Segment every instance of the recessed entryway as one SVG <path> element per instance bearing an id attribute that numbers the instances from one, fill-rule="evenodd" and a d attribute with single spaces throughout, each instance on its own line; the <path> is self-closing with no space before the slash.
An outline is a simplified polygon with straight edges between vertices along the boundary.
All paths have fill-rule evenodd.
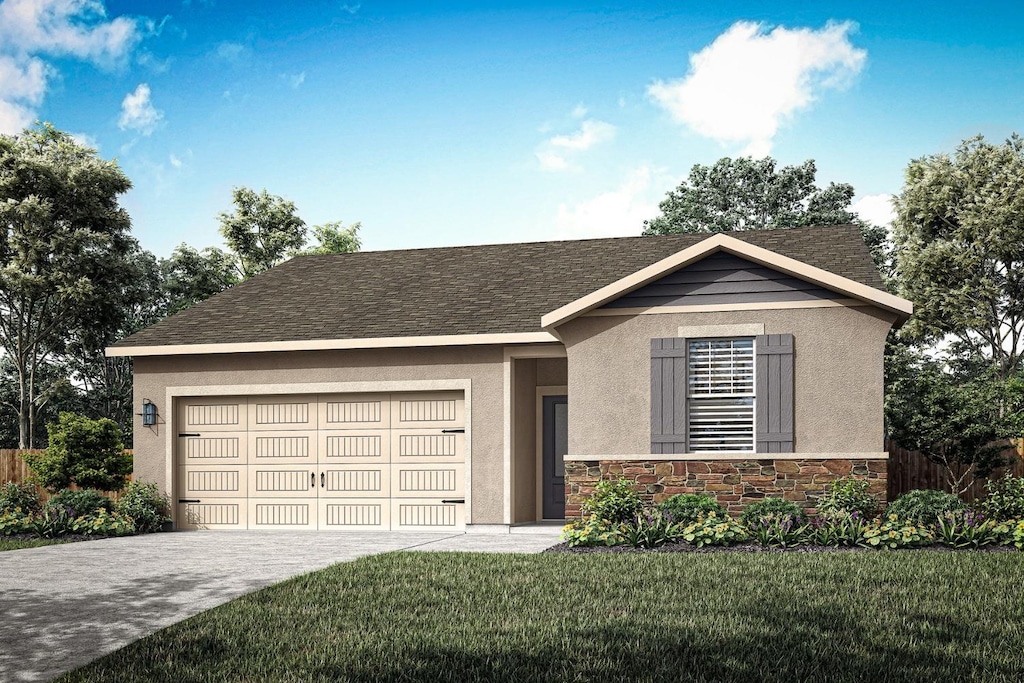
<path id="1" fill-rule="evenodd" d="M 542 508 L 544 519 L 562 519 L 565 515 L 565 480 L 564 457 L 568 451 L 568 398 L 564 395 L 544 395 L 542 399 Z"/>

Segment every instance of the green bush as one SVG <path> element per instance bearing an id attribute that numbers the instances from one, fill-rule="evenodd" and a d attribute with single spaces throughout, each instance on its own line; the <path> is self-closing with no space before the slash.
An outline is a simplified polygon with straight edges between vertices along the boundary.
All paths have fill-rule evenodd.
<path id="1" fill-rule="evenodd" d="M 880 505 L 877 499 L 868 492 L 870 485 L 868 481 L 851 477 L 845 477 L 831 482 L 828 491 L 818 500 L 817 507 L 819 514 L 827 516 L 837 513 L 851 513 L 856 512 L 863 518 L 871 519 L 879 513 Z"/>
<path id="2" fill-rule="evenodd" d="M 621 544 L 623 540 L 621 529 L 621 524 L 608 521 L 599 517 L 594 513 L 585 519 L 565 525 L 562 532 L 562 539 L 566 541 L 570 547 L 585 546 L 611 546 Z"/>
<path id="3" fill-rule="evenodd" d="M 724 546 L 733 545 L 747 541 L 749 537 L 744 526 L 728 516 L 720 516 L 712 511 L 707 517 L 703 516 L 682 530 L 681 538 L 687 542 L 700 547 L 711 545 Z"/>
<path id="4" fill-rule="evenodd" d="M 810 528 L 804 516 L 788 513 L 767 513 L 753 519 L 746 526 L 748 533 L 756 542 L 765 547 L 791 547 L 806 543 L 810 537 Z"/>
<path id="5" fill-rule="evenodd" d="M 866 547 L 894 549 L 930 545 L 934 540 L 934 535 L 929 528 L 916 519 L 901 518 L 895 514 L 891 514 L 885 519 L 876 519 L 865 527 L 860 544 Z"/>
<path id="6" fill-rule="evenodd" d="M 936 524 L 939 516 L 947 512 L 965 509 L 966 505 L 955 495 L 941 491 L 924 489 L 926 490 L 913 490 L 903 494 L 890 504 L 886 510 L 886 514 L 890 516 L 894 515 L 900 519 L 911 520 L 930 525 Z"/>
<path id="7" fill-rule="evenodd" d="M 0 510 L 0 537 L 16 534 L 30 533 L 32 530 L 30 523 L 31 517 L 23 511 L 18 508 L 8 510 Z"/>
<path id="8" fill-rule="evenodd" d="M 780 516 L 789 514 L 799 519 L 801 524 L 806 524 L 806 516 L 802 509 L 795 503 L 779 497 L 771 497 L 749 504 L 741 514 L 740 520 L 745 526 L 749 526 L 753 521 L 765 516 L 774 515 Z"/>
<path id="9" fill-rule="evenodd" d="M 110 512 L 101 508 L 90 514 L 81 516 L 71 521 L 68 532 L 92 536 L 123 536 L 135 533 L 136 528 L 131 518 L 116 512 Z"/>
<path id="10" fill-rule="evenodd" d="M 810 543 L 821 546 L 853 546 L 862 542 L 864 530 L 871 524 L 870 518 L 865 518 L 858 512 L 835 511 L 824 515 L 819 515 L 810 521 L 807 532 Z"/>
<path id="11" fill-rule="evenodd" d="M 41 506 L 37 487 L 32 483 L 19 484 L 12 482 L 7 482 L 0 490 L 0 513 L 17 510 L 27 514 L 33 514 L 40 511 Z"/>
<path id="12" fill-rule="evenodd" d="M 1024 519 L 1024 477 L 1015 477 L 1010 472 L 1003 477 L 986 482 L 987 495 L 982 504 L 982 509 L 988 517 L 1000 520 Z"/>
<path id="13" fill-rule="evenodd" d="M 66 489 L 51 497 L 44 509 L 49 510 L 61 508 L 66 510 L 72 519 L 93 513 L 101 509 L 107 512 L 114 510 L 114 503 L 109 497 L 95 490 L 90 489 L 80 490 Z"/>
<path id="14" fill-rule="evenodd" d="M 172 521 L 169 513 L 170 505 L 166 496 L 162 495 L 155 483 L 149 483 L 131 482 L 116 504 L 115 510 L 121 515 L 131 519 L 137 532 L 142 533 L 147 533 L 159 531 L 164 523 Z"/>
<path id="15" fill-rule="evenodd" d="M 699 517 L 708 515 L 713 512 L 720 517 L 725 517 L 728 513 L 727 509 L 713 497 L 705 494 L 678 494 L 670 497 L 656 507 L 674 523 L 689 524 L 696 521 Z"/>
<path id="16" fill-rule="evenodd" d="M 621 478 L 616 480 L 602 480 L 596 485 L 594 493 L 584 501 L 581 507 L 584 513 L 596 515 L 600 519 L 615 523 L 631 521 L 642 509 L 642 504 L 638 492 L 632 482 Z"/>
<path id="17" fill-rule="evenodd" d="M 1012 531 L 1008 524 L 990 519 L 986 519 L 984 515 L 968 509 L 944 512 L 938 518 L 935 527 L 935 534 L 937 542 L 956 548 L 975 548 L 991 545 L 1002 544 L 1010 539 Z"/>
<path id="18" fill-rule="evenodd" d="M 34 472 L 38 482 L 50 491 L 57 491 L 75 485 L 81 488 L 93 488 L 106 491 L 119 491 L 123 489 L 132 470 L 132 456 L 124 452 L 121 429 L 112 420 L 105 418 L 95 420 L 72 413 L 65 412 L 60 414 L 58 422 L 49 424 L 47 428 L 49 444 L 46 450 L 40 453 L 25 453 L 24 458 Z"/>
<path id="19" fill-rule="evenodd" d="M 36 535 L 43 538 L 57 538 L 72 533 L 72 527 L 75 517 L 69 513 L 69 508 L 63 507 L 51 507 L 47 505 L 41 513 L 28 519 L 29 530 Z"/>
<path id="20" fill-rule="evenodd" d="M 675 522 L 672 518 L 658 510 L 658 508 L 638 515 L 630 522 L 622 525 L 621 530 L 624 542 L 634 547 L 653 548 L 678 541 L 682 533 L 683 525 Z"/>

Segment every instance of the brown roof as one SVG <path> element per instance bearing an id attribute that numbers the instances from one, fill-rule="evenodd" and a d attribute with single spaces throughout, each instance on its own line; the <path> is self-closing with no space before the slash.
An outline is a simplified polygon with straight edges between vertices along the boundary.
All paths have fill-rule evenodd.
<path id="1" fill-rule="evenodd" d="M 541 316 L 704 239 L 708 234 L 672 235 L 383 251 L 297 257 L 118 342 L 117 347 L 499 333 L 539 332 Z M 833 226 L 733 232 L 731 236 L 878 289 L 885 289 L 856 226 Z"/>

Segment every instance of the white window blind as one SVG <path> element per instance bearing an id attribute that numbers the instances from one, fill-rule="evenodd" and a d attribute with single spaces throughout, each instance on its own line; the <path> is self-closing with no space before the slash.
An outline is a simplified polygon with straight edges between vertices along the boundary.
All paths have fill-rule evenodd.
<path id="1" fill-rule="evenodd" d="M 710 451 L 754 451 L 754 342 L 752 338 L 725 339 L 690 340 L 687 347 L 688 421 L 689 450 L 693 452 Z"/>

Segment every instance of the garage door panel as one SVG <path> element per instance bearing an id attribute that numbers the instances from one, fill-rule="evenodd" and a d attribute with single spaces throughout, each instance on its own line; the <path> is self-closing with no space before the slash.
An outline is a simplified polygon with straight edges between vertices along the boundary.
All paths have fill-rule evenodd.
<path id="1" fill-rule="evenodd" d="M 392 452 L 391 463 L 407 462 L 432 463 L 465 462 L 465 437 L 463 433 L 445 432 L 440 428 L 428 428 L 426 429 L 392 429 L 391 448 Z"/>
<path id="2" fill-rule="evenodd" d="M 181 465 L 178 469 L 179 479 L 179 498 L 208 498 L 245 497 L 247 490 L 247 467 L 243 466 L 215 465 Z"/>
<path id="3" fill-rule="evenodd" d="M 298 498 L 316 498 L 317 494 L 318 479 L 315 468 L 309 467 L 267 464 L 265 465 L 249 465 L 248 488 L 249 496 L 253 498 L 275 498 L 279 497 Z"/>
<path id="4" fill-rule="evenodd" d="M 217 397 L 215 398 L 193 398 L 181 401 L 179 413 L 179 433 L 229 431 L 244 431 L 248 429 L 248 406 L 245 398 L 231 397 Z"/>
<path id="5" fill-rule="evenodd" d="M 317 528 L 318 505 L 315 499 L 305 499 L 299 498 L 281 499 L 249 498 L 248 529 L 288 529 L 297 530 Z"/>
<path id="6" fill-rule="evenodd" d="M 249 439 L 250 449 L 249 464 L 306 464 L 314 468 L 318 458 L 318 436 L 316 430 L 310 431 L 263 431 L 251 433 Z"/>
<path id="7" fill-rule="evenodd" d="M 465 494 L 465 466 L 460 464 L 403 464 L 391 466 L 391 496 L 398 498 L 423 498 L 427 497 L 450 498 L 462 498 Z"/>
<path id="8" fill-rule="evenodd" d="M 250 398 L 248 408 L 249 418 L 249 429 L 254 431 L 271 430 L 308 430 L 317 428 L 317 401 L 315 396 L 270 396 Z"/>
<path id="9" fill-rule="evenodd" d="M 244 498 L 205 498 L 195 502 L 179 504 L 179 527 L 186 529 L 226 529 L 243 530 L 247 528 L 247 508 L 248 500 Z"/>
<path id="10" fill-rule="evenodd" d="M 388 463 L 391 459 L 391 435 L 389 430 L 360 430 L 320 430 L 318 434 L 318 446 L 319 460 L 320 464 L 342 465 L 362 463 Z"/>
<path id="11" fill-rule="evenodd" d="M 461 392 L 424 392 L 420 393 L 404 393 L 394 394 L 391 404 L 391 428 L 418 428 L 439 427 L 458 428 L 464 426 L 464 401 Z"/>
<path id="12" fill-rule="evenodd" d="M 248 434 L 244 432 L 215 432 L 211 433 L 198 433 L 194 436 L 178 437 L 180 458 L 180 463 L 188 465 L 208 465 L 221 464 L 244 465 L 248 462 Z"/>
<path id="13" fill-rule="evenodd" d="M 455 531 L 464 530 L 465 526 L 464 513 L 465 504 L 445 504 L 436 499 L 391 499 L 391 530 L 408 530 L 413 531 L 436 530 L 448 530 Z"/>
<path id="14" fill-rule="evenodd" d="M 384 498 L 364 498 L 326 499 L 320 498 L 319 503 L 320 530 L 370 531 L 377 530 L 385 531 L 390 529 L 391 500 Z"/>
<path id="15" fill-rule="evenodd" d="M 390 494 L 390 478 L 391 472 L 388 465 L 378 466 L 371 464 L 360 465 L 330 466 L 321 465 L 321 470 L 324 475 L 319 493 L 321 498 L 387 498 Z"/>
<path id="16" fill-rule="evenodd" d="M 321 396 L 318 409 L 320 429 L 387 429 L 390 425 L 390 396 L 386 394 L 337 394 Z"/>

